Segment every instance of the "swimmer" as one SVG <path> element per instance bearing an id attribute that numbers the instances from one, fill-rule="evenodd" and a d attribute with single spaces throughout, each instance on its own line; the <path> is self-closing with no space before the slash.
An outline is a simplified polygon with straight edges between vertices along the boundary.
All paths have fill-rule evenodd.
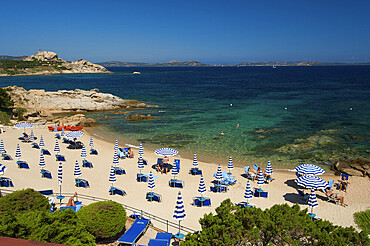
<path id="1" fill-rule="evenodd" d="M 224 133 L 225 132 L 221 131 L 220 135 L 224 135 Z"/>
<path id="2" fill-rule="evenodd" d="M 237 129 L 239 126 L 239 124 L 237 124 L 236 127 Z"/>

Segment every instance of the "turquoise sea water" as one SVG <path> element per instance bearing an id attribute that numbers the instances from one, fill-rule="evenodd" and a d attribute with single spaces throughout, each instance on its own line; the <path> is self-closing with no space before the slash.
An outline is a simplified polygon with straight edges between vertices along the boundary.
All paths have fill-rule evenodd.
<path id="1" fill-rule="evenodd" d="M 57 90 L 62 89 L 87 89 L 98 88 L 103 92 L 111 93 L 126 99 L 136 99 L 158 107 L 125 112 L 129 114 L 150 114 L 158 118 L 148 121 L 130 122 L 124 119 L 124 115 L 113 112 L 103 112 L 89 113 L 89 117 L 94 118 L 103 125 L 99 128 L 114 137 L 121 137 L 134 144 L 142 142 L 144 146 L 161 147 L 173 147 L 189 155 L 196 152 L 200 157 L 215 158 L 215 162 L 221 160 L 226 163 L 230 155 L 239 163 L 252 162 L 265 163 L 269 158 L 278 166 L 291 165 L 306 162 L 322 165 L 329 164 L 338 159 L 369 159 L 370 99 L 370 66 L 348 66 L 344 67 L 278 67 L 274 69 L 270 67 L 178 68 L 112 68 L 113 74 L 85 74 L 42 76 L 28 76 L 0 78 L 0 86 L 15 85 L 35 89 Z M 140 71 L 142 75 L 132 75 L 132 71 Z M 106 120 L 102 119 L 106 114 L 110 117 Z M 222 137 L 220 131 L 225 133 Z"/>

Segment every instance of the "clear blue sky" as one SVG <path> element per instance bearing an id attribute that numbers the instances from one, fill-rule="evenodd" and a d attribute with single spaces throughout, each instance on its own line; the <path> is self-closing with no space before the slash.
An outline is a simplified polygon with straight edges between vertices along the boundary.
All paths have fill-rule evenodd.
<path id="1" fill-rule="evenodd" d="M 364 0 L 284 0 L 258 1 L 238 0 L 150 0 L 146 1 L 134 0 L 89 0 L 83 1 L 21 0 L 1 0 L 0 27 L 0 55 L 31 55 L 40 49 L 54 51 L 63 59 L 72 60 L 82 58 L 95 62 L 114 60 L 123 61 L 166 62 L 174 59 L 182 61 L 191 60 L 214 64 L 223 63 L 237 63 L 245 61 L 296 60 L 306 60 L 338 62 L 359 62 L 370 61 L 370 1 Z"/>

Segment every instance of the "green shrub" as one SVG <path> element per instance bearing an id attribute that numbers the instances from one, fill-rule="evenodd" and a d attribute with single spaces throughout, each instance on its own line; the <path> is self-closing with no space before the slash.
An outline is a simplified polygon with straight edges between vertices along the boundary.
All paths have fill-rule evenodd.
<path id="1" fill-rule="evenodd" d="M 104 201 L 100 202 L 97 202 L 81 208 L 77 213 L 78 217 L 83 223 L 86 227 L 87 230 L 97 238 L 108 238 L 113 236 L 122 231 L 125 225 L 127 219 L 125 210 L 122 205 L 116 202 L 112 201 Z"/>
<path id="2" fill-rule="evenodd" d="M 0 124 L 7 125 L 11 124 L 10 123 L 9 114 L 7 112 L 1 111 L 0 112 Z"/>
<path id="3" fill-rule="evenodd" d="M 10 107 L 14 105 L 13 100 L 12 102 L 11 97 L 8 93 L 7 90 L 4 89 L 0 87 L 0 107 L 6 108 Z"/>
<path id="4" fill-rule="evenodd" d="M 24 115 L 25 111 L 26 112 L 28 111 L 24 108 L 20 107 L 16 107 L 18 114 L 18 121 L 23 121 L 25 120 Z"/>
<path id="5" fill-rule="evenodd" d="M 364 231 L 368 233 L 370 233 L 370 209 L 368 209 L 365 211 L 358 212 L 354 214 L 355 221 L 359 228 L 360 228 Z"/>

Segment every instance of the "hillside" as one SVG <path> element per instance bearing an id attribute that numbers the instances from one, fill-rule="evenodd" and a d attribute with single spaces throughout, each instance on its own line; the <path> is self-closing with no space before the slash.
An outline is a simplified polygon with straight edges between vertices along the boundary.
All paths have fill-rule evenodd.
<path id="1" fill-rule="evenodd" d="M 211 66 L 213 65 L 204 64 L 197 61 L 188 61 L 182 62 L 175 60 L 172 61 L 164 63 L 146 63 L 132 62 L 128 62 L 112 61 L 97 63 L 105 67 L 190 67 L 207 66 Z"/>
<path id="2" fill-rule="evenodd" d="M 17 61 L 23 60 L 28 57 L 26 56 L 12 56 L 4 55 L 0 55 L 0 61 L 3 60 L 19 60 Z"/>

